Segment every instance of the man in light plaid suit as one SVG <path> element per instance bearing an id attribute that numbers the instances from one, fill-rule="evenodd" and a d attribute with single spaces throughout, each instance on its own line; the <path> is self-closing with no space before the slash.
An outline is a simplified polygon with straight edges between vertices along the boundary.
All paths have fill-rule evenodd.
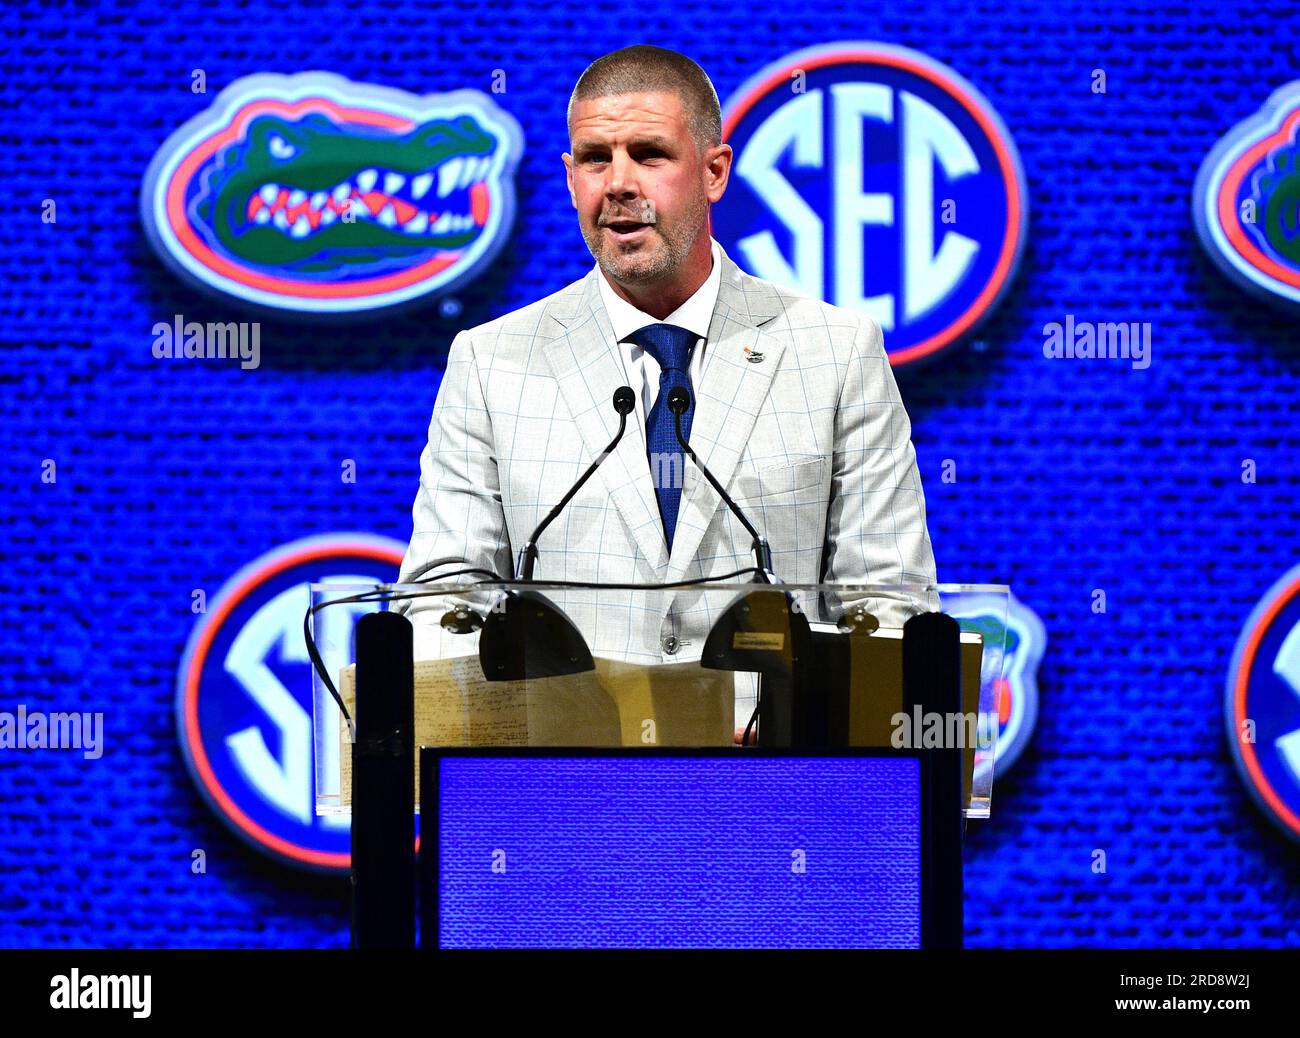
<path id="1" fill-rule="evenodd" d="M 620 444 L 540 539 L 535 580 L 671 584 L 752 567 L 751 538 L 692 463 L 685 463 L 678 480 L 664 480 L 655 454 L 677 449 L 664 399 L 674 385 L 689 389 L 693 403 L 685 418 L 690 445 L 771 545 L 774 573 L 786 583 L 933 583 L 935 568 L 909 423 L 874 320 L 786 290 L 742 272 L 709 234 L 709 206 L 723 197 L 731 167 L 732 150 L 722 142 L 718 98 L 702 68 L 675 52 L 640 45 L 604 56 L 583 72 L 569 104 L 572 153 L 564 156 L 571 198 L 596 265 L 584 278 L 541 300 L 454 337 L 423 453 L 413 533 L 399 579 L 424 580 L 470 566 L 512 576 L 516 555 L 535 527 L 614 437 L 619 422 L 611 400 L 620 385 L 633 388 L 637 403 Z M 656 663 L 698 658 L 713 618 L 732 596 L 693 590 L 638 593 L 600 590 L 562 595 L 561 604 L 588 638 L 594 654 Z M 873 603 L 883 626 L 900 626 L 913 609 L 901 600 Z M 409 612 L 433 625 L 440 616 L 416 605 Z M 738 724 L 750 706 L 737 702 Z"/>

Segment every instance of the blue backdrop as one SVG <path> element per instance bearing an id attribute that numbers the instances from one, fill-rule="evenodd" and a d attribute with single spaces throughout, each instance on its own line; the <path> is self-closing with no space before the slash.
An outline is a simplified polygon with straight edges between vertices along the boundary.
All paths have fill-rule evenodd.
<path id="1" fill-rule="evenodd" d="M 451 336 L 561 288 L 592 266 L 563 182 L 564 106 L 578 74 L 599 54 L 644 41 L 685 51 L 705 67 L 723 100 L 758 69 L 791 50 L 844 38 L 912 46 L 966 76 L 1000 112 L 1023 157 L 1031 209 L 1028 246 L 1009 296 L 978 333 L 924 368 L 898 372 L 923 476 L 940 579 L 1009 582 L 1049 629 L 1037 733 L 1024 756 L 996 790 L 992 822 L 971 824 L 966 880 L 968 946 L 1211 946 L 1300 944 L 1300 852 L 1259 815 L 1234 770 L 1222 729 L 1223 682 L 1235 640 L 1254 603 L 1300 556 L 1300 354 L 1295 319 L 1246 296 L 1215 270 L 1196 241 L 1189 210 L 1195 171 L 1214 142 L 1298 71 L 1293 4 L 1131 3 L 821 3 L 801 14 L 780 3 L 583 4 L 216 4 L 177 0 L 169 4 L 5 8 L 0 91 L 4 312 L 0 327 L 5 489 L 0 605 L 0 708 L 104 711 L 107 749 L 95 763 L 68 754 L 0 752 L 0 945 L 343 945 L 347 938 L 346 883 L 297 872 L 250 851 L 210 812 L 190 781 L 177 745 L 172 701 L 195 588 L 211 592 L 253 557 L 306 534 L 355 529 L 407 540 L 420 451 Z M 518 218 L 507 248 L 446 314 L 436 301 L 398 317 L 306 327 L 292 319 L 262 318 L 262 367 L 157 361 L 149 351 L 156 320 L 228 321 L 230 308 L 181 284 L 148 248 L 136 209 L 142 174 L 162 140 L 239 76 L 312 68 L 417 92 L 489 88 L 493 69 L 506 69 L 509 89 L 494 99 L 520 121 L 527 143 L 517 178 Z M 1152 324 L 1152 366 L 1043 359 L 1042 326 L 1069 313 Z M 1107 94 L 1089 92 L 1092 69 L 1107 70 Z M 192 849 L 208 851 L 208 873 L 191 874 Z M 208 95 L 190 92 L 193 69 L 206 71 Z M 1259 482 L 1242 484 L 1242 459 L 1256 460 Z M 57 224 L 41 223 L 42 200 L 58 202 Z M 1107 591 L 1107 613 L 1092 612 L 1093 589 Z M 356 459 L 357 482 L 340 481 L 345 458 Z M 57 462 L 57 483 L 41 481 L 44 459 Z M 945 459 L 956 461 L 957 482 L 940 481 Z M 1094 851 L 1106 851 L 1107 872 L 1093 872 Z"/>

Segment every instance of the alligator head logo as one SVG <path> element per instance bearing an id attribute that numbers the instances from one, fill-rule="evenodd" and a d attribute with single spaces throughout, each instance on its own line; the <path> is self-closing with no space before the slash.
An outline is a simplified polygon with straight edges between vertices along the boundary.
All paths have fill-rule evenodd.
<path id="1" fill-rule="evenodd" d="M 176 130 L 153 158 L 142 191 L 142 219 L 156 250 L 174 270 L 196 283 L 258 305 L 307 313 L 340 313 L 387 308 L 450 289 L 480 271 L 500 249 L 513 221 L 515 171 L 522 152 L 522 135 L 515 120 L 480 92 L 464 90 L 444 95 L 420 95 L 354 83 L 329 73 L 311 72 L 290 76 L 262 74 L 241 79 L 222 92 L 209 110 Z"/>
<path id="2" fill-rule="evenodd" d="M 1036 613 L 1011 593 L 1005 605 L 1005 613 L 996 608 L 974 608 L 968 612 L 955 605 L 953 610 L 963 631 L 980 633 L 984 639 L 986 675 L 994 689 L 998 728 L 996 747 L 996 773 L 1003 776 L 1030 742 L 1036 723 L 1039 703 L 1038 672 L 1047 644 L 1046 628 Z M 994 766 L 993 756 L 976 752 L 976 775 Z"/>
<path id="3" fill-rule="evenodd" d="M 1231 278 L 1251 291 L 1278 302 L 1300 307 L 1300 80 L 1276 90 L 1258 113 L 1234 127 L 1208 154 L 1198 173 L 1193 194 L 1193 213 L 1198 233 L 1210 257 Z"/>

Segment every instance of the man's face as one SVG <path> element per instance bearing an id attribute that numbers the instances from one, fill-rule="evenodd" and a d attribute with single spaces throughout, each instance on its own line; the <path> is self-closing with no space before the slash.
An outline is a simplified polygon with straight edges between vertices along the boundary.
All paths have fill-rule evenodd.
<path id="1" fill-rule="evenodd" d="M 689 131 L 681 100 L 676 94 L 655 92 L 602 97 L 574 103 L 571 130 L 573 153 L 563 155 L 572 202 L 579 215 L 580 226 L 591 253 L 610 279 L 626 285 L 647 285 L 672 279 L 701 237 L 708 237 L 709 205 L 723 196 L 729 171 L 732 149 L 724 144 L 700 152 Z"/>

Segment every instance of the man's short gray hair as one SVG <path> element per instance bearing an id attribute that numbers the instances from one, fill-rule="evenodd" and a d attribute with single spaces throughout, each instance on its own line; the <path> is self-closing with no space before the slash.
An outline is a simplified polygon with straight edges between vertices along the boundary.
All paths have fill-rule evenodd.
<path id="1" fill-rule="evenodd" d="M 567 117 L 571 141 L 573 110 L 578 101 L 632 93 L 655 92 L 674 93 L 680 98 L 690 132 L 700 151 L 721 144 L 721 109 L 717 94 L 708 76 L 696 62 L 678 52 L 651 45 L 633 45 L 603 56 L 589 65 L 579 78 L 569 101 Z"/>

